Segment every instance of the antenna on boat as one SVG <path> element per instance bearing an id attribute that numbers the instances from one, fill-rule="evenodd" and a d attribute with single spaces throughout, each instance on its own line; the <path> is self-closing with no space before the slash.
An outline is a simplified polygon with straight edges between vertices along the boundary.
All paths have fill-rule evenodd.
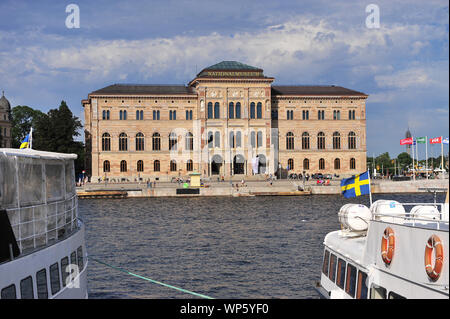
<path id="1" fill-rule="evenodd" d="M 369 192 L 370 208 L 372 205 L 372 191 L 370 181 L 371 180 L 370 169 L 368 169 L 368 173 L 369 187 Z"/>

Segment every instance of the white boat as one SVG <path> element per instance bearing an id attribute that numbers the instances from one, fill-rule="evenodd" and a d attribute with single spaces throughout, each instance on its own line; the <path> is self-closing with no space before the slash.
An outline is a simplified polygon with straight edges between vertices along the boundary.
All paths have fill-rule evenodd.
<path id="1" fill-rule="evenodd" d="M 324 240 L 324 255 L 320 282 L 316 282 L 316 289 L 322 298 L 333 299 L 449 299 L 449 218 L 448 189 L 445 203 L 401 203 L 390 200 L 379 200 L 373 203 L 370 208 L 356 204 L 345 204 L 338 213 L 341 229 L 327 234 Z"/>
<path id="2" fill-rule="evenodd" d="M 65 298 L 76 299 L 87 298 L 87 256 L 85 242 L 85 226 L 78 216 L 78 206 L 75 186 L 74 165 L 75 154 L 66 154 L 38 151 L 30 149 L 0 149 L 0 299 L 42 299 Z"/>

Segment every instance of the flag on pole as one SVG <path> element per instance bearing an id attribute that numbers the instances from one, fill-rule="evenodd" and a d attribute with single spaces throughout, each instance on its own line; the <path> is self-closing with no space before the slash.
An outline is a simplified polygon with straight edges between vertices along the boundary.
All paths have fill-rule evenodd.
<path id="1" fill-rule="evenodd" d="M 413 138 L 411 137 L 409 138 L 401 139 L 400 141 L 400 145 L 414 144 L 413 143 Z"/>
<path id="2" fill-rule="evenodd" d="M 31 133 L 32 135 L 31 130 L 29 134 L 27 134 L 27 135 L 21 143 L 20 147 L 18 148 L 22 149 L 27 148 L 31 148 Z"/>
<path id="3" fill-rule="evenodd" d="M 430 144 L 440 144 L 442 141 L 442 137 L 434 137 L 436 138 L 431 138 L 430 140 Z"/>
<path id="4" fill-rule="evenodd" d="M 417 143 L 424 144 L 426 144 L 426 137 L 417 137 L 416 139 Z"/>
<path id="5" fill-rule="evenodd" d="M 340 185 L 341 187 L 342 195 L 347 198 L 349 198 L 367 194 L 370 194 L 370 188 L 369 173 L 368 171 L 342 180 Z"/>
<path id="6" fill-rule="evenodd" d="M 447 137 L 446 139 L 445 137 L 442 141 L 443 144 L 449 144 L 449 138 Z"/>

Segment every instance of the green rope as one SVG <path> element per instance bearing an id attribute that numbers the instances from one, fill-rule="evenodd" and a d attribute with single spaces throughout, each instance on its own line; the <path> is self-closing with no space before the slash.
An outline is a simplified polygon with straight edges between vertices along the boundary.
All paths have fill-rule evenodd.
<path id="1" fill-rule="evenodd" d="M 120 271 L 138 278 L 146 280 L 156 284 L 164 286 L 173 289 L 186 293 L 203 298 L 208 299 L 214 299 L 214 298 L 204 295 L 197 293 L 181 288 L 177 287 L 157 281 L 137 274 L 135 274 L 124 269 L 108 264 L 90 256 L 88 256 L 91 260 L 95 261 L 113 269 Z"/>

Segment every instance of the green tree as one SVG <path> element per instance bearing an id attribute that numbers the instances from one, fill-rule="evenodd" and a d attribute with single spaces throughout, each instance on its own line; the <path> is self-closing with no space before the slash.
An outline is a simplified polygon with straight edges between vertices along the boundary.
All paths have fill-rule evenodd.
<path id="1" fill-rule="evenodd" d="M 388 152 L 385 152 L 376 157 L 375 162 L 376 166 L 379 166 L 381 171 L 381 169 L 383 169 L 382 174 L 385 174 L 391 167 L 393 168 L 390 157 Z M 393 169 L 389 170 L 393 172 Z"/>
<path id="2" fill-rule="evenodd" d="M 404 153 L 400 153 L 397 157 L 397 163 L 399 167 L 403 170 L 404 170 L 409 166 L 413 167 L 412 166 L 412 157 L 406 152 L 402 152 Z"/>
<path id="3" fill-rule="evenodd" d="M 43 117 L 47 115 L 39 110 L 35 110 L 30 107 L 26 106 L 20 106 L 20 105 L 13 108 L 11 113 L 12 121 L 12 127 L 11 131 L 12 141 L 12 148 L 19 148 L 21 143 L 25 137 L 30 131 L 31 127 L 35 127 L 37 122 Z"/>

